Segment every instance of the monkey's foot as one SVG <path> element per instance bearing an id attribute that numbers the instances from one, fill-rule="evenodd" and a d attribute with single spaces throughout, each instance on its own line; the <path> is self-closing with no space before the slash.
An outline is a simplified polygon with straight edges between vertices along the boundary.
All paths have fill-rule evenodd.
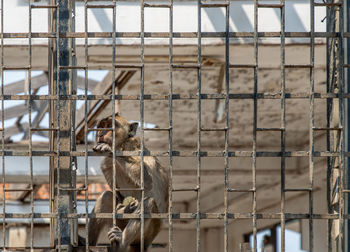
<path id="1" fill-rule="evenodd" d="M 112 152 L 112 150 L 110 146 L 106 143 L 99 143 L 93 147 L 93 150 L 96 152 Z"/>
<path id="2" fill-rule="evenodd" d="M 122 230 L 117 226 L 113 226 L 115 227 L 112 227 L 108 233 L 108 237 L 111 243 L 116 242 L 118 244 L 119 244 L 122 238 Z"/>

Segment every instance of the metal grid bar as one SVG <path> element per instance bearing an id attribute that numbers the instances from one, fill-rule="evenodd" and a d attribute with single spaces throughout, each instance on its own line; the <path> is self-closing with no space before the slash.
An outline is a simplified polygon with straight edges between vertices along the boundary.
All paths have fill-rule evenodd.
<path id="1" fill-rule="evenodd" d="M 28 100 L 28 116 L 29 126 L 28 130 L 29 146 L 29 154 L 30 176 L 30 185 L 31 189 L 30 194 L 31 216 L 30 231 L 30 246 L 31 250 L 33 249 L 34 245 L 34 221 L 33 217 L 34 213 L 34 192 L 33 187 L 34 189 L 33 176 L 33 168 L 32 145 L 32 129 L 31 131 L 32 125 L 32 100 Z M 28 1 L 28 7 L 29 13 L 28 17 L 29 31 L 29 41 L 28 45 L 29 57 L 29 67 L 26 73 L 27 73 L 28 83 L 28 95 L 32 95 L 31 69 L 32 63 L 32 40 L 31 36 L 32 30 L 32 16 L 31 1 Z"/>
<path id="2" fill-rule="evenodd" d="M 313 153 L 315 148 L 314 145 L 314 130 L 313 132 L 314 124 L 314 68 L 310 68 L 310 110 L 309 114 L 310 118 L 309 126 L 310 130 L 309 133 L 309 188 L 311 189 L 309 192 L 309 211 L 310 215 L 309 224 L 309 248 L 310 252 L 313 252 L 314 244 L 313 236 L 314 238 L 313 221 L 312 216 L 314 207 L 313 204 L 313 198 L 314 176 L 314 160 Z M 315 58 L 315 54 L 314 43 L 315 42 L 314 35 L 315 28 L 314 21 L 315 14 L 314 1 L 310 0 L 310 29 L 311 33 L 310 42 L 310 65 L 314 65 Z"/>
<path id="3" fill-rule="evenodd" d="M 280 0 L 281 10 L 280 8 L 281 16 L 281 73 L 281 128 L 286 130 L 286 109 L 285 94 L 286 90 L 285 69 L 285 0 Z M 285 192 L 285 179 L 286 159 L 284 154 L 285 150 L 286 143 L 285 130 L 281 130 L 281 154 L 282 152 L 281 161 L 281 219 L 281 251 L 284 252 L 285 250 L 285 221 L 286 223 L 285 214 L 285 199 L 286 201 Z"/>
<path id="4" fill-rule="evenodd" d="M 144 25 L 145 19 L 145 5 L 144 0 L 140 0 L 141 16 L 140 24 L 141 30 L 141 52 L 140 54 L 142 67 L 141 70 L 141 74 L 140 97 L 140 119 L 141 141 L 141 176 L 140 180 L 141 180 L 140 186 L 142 191 L 141 192 L 141 220 L 140 218 L 141 223 L 140 246 L 140 251 L 143 252 L 145 248 L 144 239 L 144 229 L 145 215 L 144 202 L 145 196 L 144 187 L 145 189 L 144 182 L 144 156 L 145 152 L 144 139 L 145 141 L 144 132 L 144 95 L 145 73 L 145 67 L 144 69 L 145 61 L 145 23 Z"/>
<path id="5" fill-rule="evenodd" d="M 344 178 L 344 160 L 350 153 L 343 150 L 342 142 L 338 151 L 314 151 L 314 131 L 340 131 L 343 140 L 344 100 L 350 97 L 343 90 L 342 70 L 347 66 L 342 63 L 342 51 L 338 52 L 341 60 L 338 66 L 340 87 L 339 95 L 332 92 L 322 93 L 314 93 L 314 41 L 316 37 L 337 37 L 341 42 L 347 35 L 341 26 L 339 32 L 318 33 L 314 32 L 314 6 L 337 6 L 343 12 L 342 3 L 326 3 L 320 4 L 310 1 L 311 33 L 291 33 L 285 32 L 285 1 L 281 0 L 280 4 L 259 4 L 258 0 L 254 0 L 254 33 L 229 33 L 230 0 L 226 0 L 225 4 L 204 4 L 198 1 L 198 33 L 173 33 L 173 0 L 168 4 L 148 4 L 141 0 L 141 33 L 116 33 L 116 1 L 113 0 L 113 5 L 88 5 L 88 1 L 84 0 L 85 30 L 83 38 L 85 38 L 85 66 L 60 66 L 59 57 L 57 57 L 57 82 L 60 82 L 59 70 L 74 70 L 81 69 L 85 71 L 85 95 L 60 95 L 58 89 L 55 95 L 31 95 L 31 64 L 32 56 L 31 41 L 33 37 L 46 35 L 50 38 L 55 38 L 58 44 L 60 39 L 77 38 L 82 33 L 31 33 L 31 26 L 28 34 L 4 34 L 2 21 L 1 47 L 4 48 L 3 41 L 6 36 L 24 36 L 29 39 L 29 50 L 30 60 L 29 67 L 5 67 L 3 51 L 1 64 L 2 72 L 1 98 L 2 104 L 2 122 L 4 126 L 4 100 L 28 100 L 29 125 L 29 150 L 21 152 L 5 151 L 4 138 L 6 129 L 2 130 L 3 193 L 4 203 L 2 218 L 5 224 L 6 218 L 31 218 L 31 242 L 30 249 L 34 249 L 33 240 L 33 219 L 56 218 L 60 220 L 79 218 L 86 218 L 86 233 L 89 232 L 88 223 L 91 218 L 112 218 L 115 226 L 117 218 L 130 218 L 141 219 L 141 251 L 144 251 L 144 221 L 148 218 L 160 218 L 167 219 L 169 224 L 169 251 L 173 251 L 173 219 L 196 219 L 196 249 L 200 252 L 200 235 L 201 219 L 223 219 L 225 233 L 224 250 L 228 252 L 228 219 L 251 219 L 253 223 L 253 251 L 257 251 L 257 219 L 275 219 L 281 222 L 281 251 L 285 251 L 285 223 L 287 219 L 309 219 L 309 232 L 310 251 L 313 251 L 313 219 L 340 220 L 339 233 L 340 237 L 339 244 L 343 245 L 343 222 L 349 217 L 344 212 L 344 204 L 342 195 L 339 214 L 315 214 L 313 210 L 314 157 L 339 157 L 341 165 L 340 170 L 341 182 Z M 88 156 L 104 156 L 88 151 L 87 132 L 101 130 L 88 128 L 87 119 L 84 119 L 85 143 L 85 151 L 81 152 L 75 151 L 71 152 L 61 151 L 60 138 L 58 133 L 57 151 L 32 151 L 32 132 L 39 131 L 60 131 L 60 113 L 57 113 L 58 127 L 45 129 L 31 127 L 31 110 L 33 100 L 57 100 L 57 111 L 61 110 L 60 103 L 64 101 L 85 100 L 85 115 L 87 115 L 88 100 L 112 100 L 113 117 L 116 113 L 115 100 L 140 100 L 141 142 L 141 152 L 124 152 L 116 151 L 115 140 L 113 140 L 113 182 L 114 186 L 113 195 L 115 205 L 116 192 L 131 189 L 115 187 L 116 160 L 117 156 L 141 156 L 142 163 L 141 182 L 141 188 L 133 189 L 142 191 L 141 214 L 116 214 L 115 208 L 111 214 L 88 214 L 88 188 L 69 188 L 61 187 L 58 180 L 58 195 L 64 191 L 85 191 L 85 214 L 68 213 L 58 214 L 51 213 L 46 215 L 34 213 L 32 156 L 52 156 L 57 157 L 59 167 L 61 157 L 70 157 L 85 156 L 85 187 L 88 183 Z M 145 214 L 144 209 L 144 171 L 143 162 L 144 156 L 169 156 L 169 171 L 170 175 L 169 196 L 169 214 Z M 5 212 L 5 192 L 18 190 L 5 188 L 5 156 L 30 156 L 31 189 L 26 189 L 31 192 L 31 214 L 10 214 Z M 169 95 L 152 95 L 144 94 L 144 57 L 145 37 L 169 37 Z M 111 95 L 88 95 L 88 38 L 100 36 L 112 37 L 113 58 L 112 69 L 113 82 Z M 256 175 L 257 157 L 281 157 L 281 213 L 274 214 L 258 213 L 256 204 L 257 200 Z M 200 213 L 201 156 L 225 157 L 225 188 L 224 195 L 225 209 L 223 213 Z M 201 37 L 225 37 L 225 94 L 201 94 L 202 57 L 201 52 Z M 260 37 L 281 37 L 281 93 L 258 93 L 258 49 Z M 172 116 L 173 100 L 184 100 L 191 99 L 198 101 L 197 151 L 193 152 L 173 150 L 173 133 Z M 285 105 L 286 99 L 309 99 L 310 105 L 310 142 L 308 151 L 285 151 L 286 111 Z M 254 101 L 253 128 L 253 151 L 229 151 L 229 105 L 230 99 L 250 99 Z M 192 157 L 197 157 L 197 186 L 193 188 L 174 188 L 172 184 L 173 174 L 173 156 Z M 241 189 L 229 188 L 228 178 L 229 168 L 229 157 L 252 157 L 253 161 L 252 170 L 252 189 Z M 285 157 L 309 157 L 309 188 L 285 188 Z M 141 66 L 115 64 L 116 36 L 121 37 L 134 36 L 141 39 Z M 314 105 L 315 99 L 333 99 L 339 97 L 340 121 L 339 127 L 314 127 Z M 302 65 L 285 65 L 285 37 L 296 37 L 301 36 L 310 37 L 310 64 Z M 255 63 L 250 65 L 231 65 L 229 61 L 229 39 L 238 36 L 242 37 L 249 36 L 254 38 L 254 55 Z M 115 95 L 115 68 L 139 68 L 141 72 L 141 95 Z M 144 100 L 167 100 L 169 104 L 169 128 L 144 128 Z M 183 65 L 173 64 L 173 38 L 182 37 L 198 38 L 198 65 Z M 225 101 L 225 128 L 203 128 L 201 120 L 201 101 L 208 99 L 220 99 Z M 258 128 L 258 99 L 279 99 L 281 103 L 281 128 Z M 190 68 L 197 69 L 198 79 L 197 94 L 184 95 L 180 94 L 173 94 L 172 79 L 173 69 Z M 113 33 L 89 33 L 87 27 L 87 8 L 113 8 Z M 169 33 L 144 33 L 144 11 L 144 7 L 169 8 Z M 242 94 L 230 93 L 229 68 L 254 68 L 254 94 Z M 212 8 L 226 7 L 226 31 L 222 33 L 201 33 L 201 8 Z M 3 70 L 28 70 L 29 86 L 29 95 L 5 95 L 3 91 L 4 82 Z M 285 86 L 285 68 L 305 68 L 310 69 L 310 93 L 286 93 Z M 279 8 L 281 12 L 281 33 L 258 33 L 258 8 Z M 195 213 L 177 214 L 173 213 L 172 191 L 193 191 L 197 192 Z M 167 153 L 145 151 L 144 144 L 144 130 L 155 131 L 169 131 L 169 149 Z M 285 212 L 285 192 L 303 192 L 309 193 L 309 213 L 291 214 Z M 208 152 L 201 151 L 201 131 L 225 131 L 225 151 Z M 252 193 L 253 201 L 251 213 L 229 213 L 228 192 L 239 192 Z M 257 151 L 257 135 L 258 131 L 272 131 L 281 132 L 281 151 L 275 152 L 265 152 Z M 50 8 L 57 9 L 57 20 L 59 20 L 59 5 L 45 6 L 32 6 L 29 0 L 29 23 L 31 24 L 32 8 Z M 345 179 L 340 185 L 341 194 L 349 192 L 343 188 L 345 184 Z M 65 248 L 58 238 L 58 249 Z M 115 125 L 112 129 L 104 129 L 112 132 L 115 137 Z M 57 43 L 57 55 L 59 54 L 59 47 Z M 7 248 L 4 239 L 3 248 Z M 57 172 L 60 178 L 60 167 Z M 85 249 L 89 252 L 89 245 Z M 88 244 L 88 236 L 85 237 Z"/>
<path id="6" fill-rule="evenodd" d="M 3 153 L 1 153 L 2 161 L 2 191 L 3 189 L 2 199 L 3 203 L 2 208 L 2 215 L 3 213 L 2 220 L 4 224 L 6 220 L 5 214 L 6 216 L 6 202 L 5 185 L 6 181 L 5 168 L 5 158 L 4 154 L 5 148 L 5 130 L 2 130 L 1 133 L 2 147 Z M 4 30 L 4 0 L 1 0 L 1 54 L 1 96 L 4 96 L 4 69 L 3 71 L 4 65 L 4 34 L 3 36 Z M 5 116 L 4 115 L 5 108 L 4 110 L 4 100 L 2 97 L 1 102 L 1 124 L 4 129 Z M 2 238 L 3 242 L 3 250 L 5 250 L 6 242 L 6 226 L 2 224 L 2 230 L 3 234 Z"/>
<path id="7" fill-rule="evenodd" d="M 173 231 L 173 217 L 172 219 L 173 211 L 173 191 L 175 190 L 173 187 L 173 154 L 172 156 L 173 148 L 173 69 L 175 68 L 173 62 L 173 18 L 174 20 L 173 13 L 173 0 L 170 0 L 169 17 L 169 75 L 169 186 L 168 191 L 169 197 L 169 206 L 168 210 L 169 216 L 168 220 L 169 228 L 169 236 L 168 240 L 169 244 L 169 252 L 174 252 L 174 246 L 173 242 L 174 238 Z"/>
<path id="8" fill-rule="evenodd" d="M 229 251 L 229 242 L 228 244 L 229 238 L 228 219 L 229 205 L 228 198 L 229 176 L 228 172 L 229 170 L 229 159 L 228 155 L 229 149 L 229 105 L 230 76 L 229 74 L 230 66 L 230 59 L 229 40 L 230 22 L 229 24 L 230 10 L 230 1 L 227 0 L 226 3 L 225 27 L 226 31 L 225 46 L 225 95 L 226 93 L 225 102 L 225 159 L 225 172 L 224 185 L 225 189 L 224 194 L 224 208 L 225 213 L 224 222 L 224 251 L 227 252 Z"/>
<path id="9" fill-rule="evenodd" d="M 84 106 L 84 143 L 85 150 L 84 163 L 84 179 L 85 177 L 84 187 L 88 187 L 89 182 L 88 161 L 88 144 L 87 146 L 88 140 L 88 116 L 87 118 L 88 110 L 88 102 L 87 98 L 88 92 L 88 71 L 89 67 L 88 64 L 88 35 L 87 37 L 88 31 L 88 0 L 84 0 L 84 30 L 85 34 L 84 47 L 84 53 L 85 69 L 84 67 L 85 82 L 84 95 L 85 93 Z M 89 227 L 90 219 L 88 218 L 89 210 L 88 206 L 89 192 L 87 189 L 85 192 L 85 212 L 86 216 L 85 221 L 85 241 L 86 247 L 85 251 L 88 252 L 90 249 L 89 231 Z"/>
<path id="10" fill-rule="evenodd" d="M 36 32 L 32 32 L 32 38 L 55 38 L 59 37 L 64 38 L 85 38 L 85 33 L 81 32 L 61 32 L 58 34 L 54 33 Z M 311 36 L 310 32 L 285 32 L 285 38 L 310 38 Z M 113 32 L 89 32 L 87 36 L 90 38 L 113 38 Z M 114 32 L 115 36 L 119 38 L 140 38 L 141 34 L 138 32 Z M 198 33 L 196 32 L 173 32 L 173 38 L 198 38 Z M 144 35 L 145 38 L 169 38 L 169 32 L 145 32 Z M 254 38 L 254 32 L 230 32 L 229 35 L 230 38 Z M 314 38 L 335 38 L 339 36 L 339 32 L 314 32 Z M 225 38 L 225 32 L 201 32 L 201 37 L 206 38 Z M 280 38 L 280 32 L 258 32 L 258 38 Z M 7 39 L 20 38 L 28 38 L 28 33 L 4 33 L 3 37 Z M 350 38 L 350 32 L 343 32 L 343 38 Z"/>
<path id="11" fill-rule="evenodd" d="M 197 73 L 197 93 L 198 97 L 197 104 L 197 152 L 200 153 L 201 149 L 201 130 L 202 126 L 201 109 L 201 95 L 202 67 L 202 50 L 201 52 L 202 46 L 202 34 L 201 19 L 202 15 L 201 0 L 197 0 L 197 33 L 198 37 L 197 46 L 197 66 L 198 64 Z M 197 157 L 197 175 L 196 186 L 198 189 L 196 192 L 196 217 L 197 215 L 196 224 L 196 252 L 200 252 L 200 196 L 201 190 L 200 192 L 201 182 L 201 157 L 199 154 Z"/>
<path id="12" fill-rule="evenodd" d="M 252 162 L 252 211 L 253 219 L 252 217 L 253 240 L 253 251 L 256 252 L 257 250 L 257 219 L 256 214 L 257 210 L 256 201 L 256 182 L 257 148 L 257 103 L 258 81 L 258 65 L 259 63 L 258 56 L 258 9 L 259 5 L 258 0 L 254 0 L 254 66 L 255 64 L 254 71 L 254 84 L 253 115 L 253 139 Z"/>

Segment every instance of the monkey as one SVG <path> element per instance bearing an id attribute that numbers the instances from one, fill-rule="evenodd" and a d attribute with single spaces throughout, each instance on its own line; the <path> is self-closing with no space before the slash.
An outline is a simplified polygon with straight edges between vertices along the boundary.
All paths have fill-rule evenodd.
<path id="1" fill-rule="evenodd" d="M 168 208 L 168 189 L 169 181 L 167 170 L 161 165 L 156 157 L 150 156 L 144 156 L 144 213 L 166 213 Z M 117 225 L 113 226 L 112 219 L 100 219 L 96 218 L 90 220 L 88 237 L 91 245 L 96 245 L 99 233 L 103 226 L 107 224 L 109 228 L 108 237 L 111 243 L 116 242 L 117 252 L 125 252 L 140 251 L 140 243 L 141 225 L 140 220 L 136 219 L 124 220 L 126 219 L 116 219 Z M 92 212 L 95 213 L 111 213 L 115 207 L 117 213 L 141 213 L 141 190 L 121 190 L 116 192 L 117 198 L 116 197 L 117 207 L 113 205 L 113 193 L 110 191 L 106 191 L 99 196 Z M 141 143 L 140 139 L 136 134 L 138 126 L 138 122 L 130 123 L 117 113 L 114 118 L 111 116 L 104 118 L 97 123 L 97 128 L 112 128 L 115 123 L 115 150 L 120 151 L 137 151 L 141 149 Z M 123 189 L 135 189 L 141 187 L 141 163 L 142 161 L 140 156 L 117 156 L 115 160 L 116 174 L 116 187 Z M 110 154 L 104 158 L 101 165 L 101 169 L 106 179 L 108 185 L 113 191 L 113 160 L 112 155 L 113 135 L 113 131 L 97 130 L 96 138 L 97 144 L 92 148 L 96 152 L 106 152 Z M 144 244 L 145 252 L 161 229 L 161 219 L 146 219 L 144 223 Z M 125 203 L 125 199 L 132 199 L 130 203 Z"/>

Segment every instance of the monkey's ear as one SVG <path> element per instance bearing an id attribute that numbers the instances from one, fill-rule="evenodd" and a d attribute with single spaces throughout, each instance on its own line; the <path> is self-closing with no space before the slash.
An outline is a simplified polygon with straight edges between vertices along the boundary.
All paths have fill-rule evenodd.
<path id="1" fill-rule="evenodd" d="M 138 125 L 138 123 L 136 122 L 132 123 L 129 125 L 129 136 L 131 137 L 135 136 L 137 131 Z"/>

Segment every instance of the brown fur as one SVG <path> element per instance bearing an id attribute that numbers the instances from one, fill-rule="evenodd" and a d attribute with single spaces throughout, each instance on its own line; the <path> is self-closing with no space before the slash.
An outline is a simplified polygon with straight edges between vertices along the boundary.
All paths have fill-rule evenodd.
<path id="1" fill-rule="evenodd" d="M 168 206 L 168 184 L 169 184 L 167 171 L 160 164 L 156 157 L 144 156 L 144 192 L 145 196 L 144 205 L 145 213 L 162 213 L 167 212 Z M 140 240 L 140 220 L 118 220 L 117 227 L 112 227 L 112 219 L 92 219 L 89 224 L 89 240 L 91 245 L 96 245 L 98 235 L 102 226 L 106 224 L 110 226 L 109 239 L 117 242 L 117 251 L 138 251 Z M 113 120 L 115 124 L 115 149 L 119 151 L 133 151 L 140 150 L 140 139 L 135 136 L 137 128 L 137 123 L 130 123 L 125 119 L 117 114 L 114 119 L 110 117 L 101 120 L 96 127 L 101 128 L 112 128 Z M 115 161 L 116 171 L 116 188 L 141 188 L 141 157 L 136 156 L 130 157 L 117 157 Z M 97 144 L 93 149 L 98 152 L 107 152 L 111 154 L 102 161 L 101 169 L 111 189 L 113 188 L 113 160 L 112 155 L 113 135 L 113 131 L 97 131 Z M 117 202 L 118 213 L 122 213 L 126 209 L 134 213 L 140 213 L 141 192 L 136 190 L 125 191 L 123 190 L 118 193 Z M 144 243 L 146 248 L 150 245 L 155 237 L 159 233 L 161 226 L 161 221 L 158 219 L 145 219 Z M 101 195 L 97 201 L 93 211 L 94 213 L 109 212 L 113 211 L 111 192 L 106 192 Z M 123 198 L 133 196 L 138 202 L 131 207 L 122 205 Z"/>

